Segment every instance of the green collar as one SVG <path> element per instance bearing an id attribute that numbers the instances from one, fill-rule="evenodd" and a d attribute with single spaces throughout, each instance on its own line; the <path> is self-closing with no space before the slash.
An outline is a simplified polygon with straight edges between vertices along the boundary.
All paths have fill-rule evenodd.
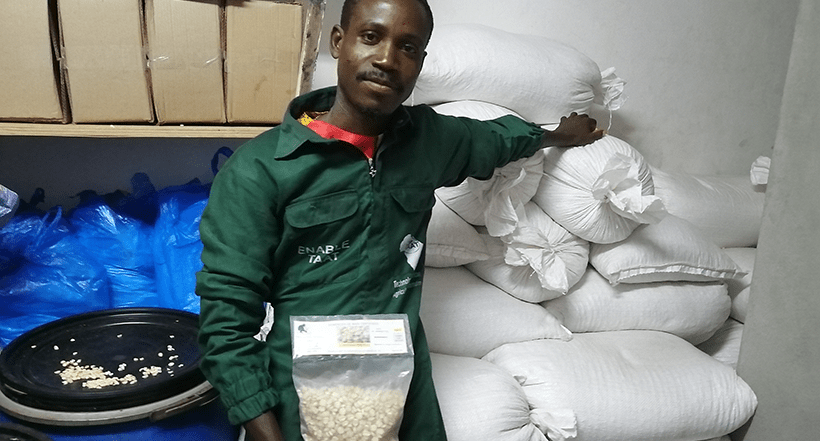
<path id="1" fill-rule="evenodd" d="M 314 144 L 331 143 L 336 141 L 322 138 L 310 129 L 300 123 L 297 119 L 306 111 L 319 112 L 329 111 L 335 101 L 336 87 L 334 86 L 309 92 L 294 99 L 290 104 L 284 116 L 282 124 L 279 126 L 280 136 L 275 156 L 276 159 L 283 159 L 291 155 L 302 146 L 309 142 Z M 386 133 L 409 127 L 411 120 L 409 112 L 405 106 L 400 106 L 394 113 L 389 127 Z"/>

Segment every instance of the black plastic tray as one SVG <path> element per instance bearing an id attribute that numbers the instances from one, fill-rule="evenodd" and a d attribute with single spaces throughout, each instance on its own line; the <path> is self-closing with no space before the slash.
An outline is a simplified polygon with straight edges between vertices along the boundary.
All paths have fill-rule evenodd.
<path id="1" fill-rule="evenodd" d="M 205 381 L 199 367 L 200 355 L 197 343 L 198 315 L 183 311 L 159 308 L 125 308 L 91 312 L 72 316 L 43 325 L 25 333 L 14 340 L 0 354 L 0 390 L 11 400 L 30 407 L 47 410 L 75 412 L 90 412 L 116 410 L 153 403 L 187 391 Z M 94 365 L 102 367 L 118 378 L 132 373 L 138 381 L 134 384 L 120 384 L 99 389 L 90 389 L 82 386 L 82 380 L 66 384 L 57 373 L 64 369 L 61 361 L 80 360 L 79 365 Z M 157 366 L 162 369 L 160 374 L 144 378 L 140 368 Z"/>
<path id="2" fill-rule="evenodd" d="M 46 435 L 33 429 L 23 426 L 11 423 L 0 423 L 0 441 L 52 441 L 52 439 Z"/>
<path id="3" fill-rule="evenodd" d="M 52 441 L 52 438 L 36 430 L 23 426 L 11 423 L 0 423 L 0 441 Z"/>

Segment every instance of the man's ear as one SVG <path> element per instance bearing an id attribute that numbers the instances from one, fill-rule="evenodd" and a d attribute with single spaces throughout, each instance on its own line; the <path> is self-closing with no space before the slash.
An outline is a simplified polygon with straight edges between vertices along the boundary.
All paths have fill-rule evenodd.
<path id="1" fill-rule="evenodd" d="M 341 42 L 344 37 L 344 31 L 340 25 L 334 25 L 331 31 L 330 38 L 330 48 L 329 48 L 331 56 L 335 59 L 339 58 Z"/>
<path id="2" fill-rule="evenodd" d="M 423 68 L 424 62 L 426 58 L 428 53 L 425 51 L 423 51 L 421 55 L 421 58 L 419 64 L 419 74 Z"/>

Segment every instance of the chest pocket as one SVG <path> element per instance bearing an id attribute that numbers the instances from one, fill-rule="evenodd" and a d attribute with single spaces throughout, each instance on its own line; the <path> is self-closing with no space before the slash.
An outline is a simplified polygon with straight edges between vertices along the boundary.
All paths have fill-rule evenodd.
<path id="1" fill-rule="evenodd" d="M 432 187 L 404 187 L 392 189 L 390 193 L 392 198 L 400 208 L 396 211 L 397 217 L 390 223 L 395 227 L 393 233 L 398 235 L 392 240 L 397 240 L 396 247 L 409 234 L 414 238 L 423 242 L 426 241 L 426 237 L 427 225 L 430 219 L 431 214 L 431 210 L 435 202 L 435 197 Z"/>
<path id="2" fill-rule="evenodd" d="M 361 261 L 363 241 L 361 236 L 363 230 L 358 197 L 355 191 L 349 190 L 293 203 L 285 209 L 286 232 L 283 238 L 286 252 L 279 268 L 282 281 L 305 290 L 314 289 L 324 285 L 348 281 L 357 277 Z"/>
<path id="3" fill-rule="evenodd" d="M 344 219 L 353 215 L 358 210 L 358 199 L 355 191 L 350 190 L 294 203 L 286 208 L 285 215 L 288 224 L 296 228 L 307 228 L 327 224 Z"/>
<path id="4" fill-rule="evenodd" d="M 432 187 L 404 187 L 391 189 L 390 193 L 391 197 L 400 208 L 396 210 L 397 216 L 391 224 L 395 228 L 389 233 L 393 235 L 390 242 L 396 252 L 395 257 L 399 262 L 406 261 L 406 265 L 397 262 L 398 267 L 404 269 L 405 273 L 396 273 L 396 280 L 414 280 L 417 276 L 420 283 L 420 270 L 424 263 L 425 247 L 427 227 L 435 200 L 434 192 Z M 394 296 L 402 296 L 407 294 L 407 290 L 411 286 L 403 286 L 396 289 Z"/>

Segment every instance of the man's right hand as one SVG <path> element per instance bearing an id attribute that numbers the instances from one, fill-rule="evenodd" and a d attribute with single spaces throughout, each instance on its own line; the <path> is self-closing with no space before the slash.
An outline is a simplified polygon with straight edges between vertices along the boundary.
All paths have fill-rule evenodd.
<path id="1" fill-rule="evenodd" d="M 246 432 L 245 439 L 247 441 L 285 441 L 277 421 L 271 410 L 259 416 L 243 424 Z"/>

